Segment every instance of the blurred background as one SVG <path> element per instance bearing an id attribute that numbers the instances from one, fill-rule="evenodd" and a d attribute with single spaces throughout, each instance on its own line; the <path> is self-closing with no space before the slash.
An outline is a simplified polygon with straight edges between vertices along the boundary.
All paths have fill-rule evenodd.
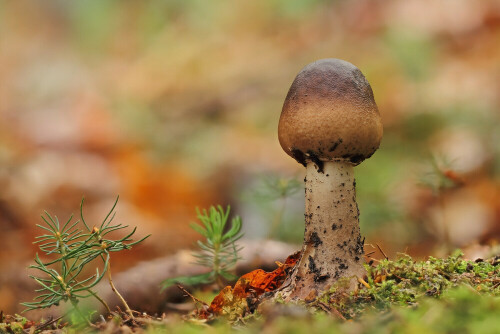
<path id="1" fill-rule="evenodd" d="M 198 235 L 188 227 L 195 218 L 195 207 L 206 208 L 212 204 L 231 205 L 232 213 L 242 216 L 246 238 L 274 238 L 298 244 L 302 242 L 304 212 L 302 182 L 305 169 L 282 151 L 277 138 L 277 126 L 283 100 L 294 77 L 303 66 L 319 58 L 341 58 L 358 66 L 371 84 L 384 124 L 384 137 L 378 152 L 355 169 L 362 230 L 368 244 L 379 244 L 389 256 L 405 251 L 414 256 L 443 255 L 456 247 L 480 255 L 500 239 L 500 9 L 499 1 L 365 0 L 356 1 L 294 0 L 211 1 L 159 0 L 137 1 L 99 0 L 72 1 L 0 0 L 0 309 L 12 313 L 20 310 L 19 302 L 32 299 L 33 293 L 17 285 L 38 248 L 32 244 L 43 209 L 65 221 L 73 213 L 78 217 L 81 198 L 86 197 L 85 215 L 90 225 L 98 225 L 120 194 L 116 221 L 138 227 L 137 237 L 153 234 L 147 241 L 124 255 L 115 255 L 115 271 L 192 246 Z"/>

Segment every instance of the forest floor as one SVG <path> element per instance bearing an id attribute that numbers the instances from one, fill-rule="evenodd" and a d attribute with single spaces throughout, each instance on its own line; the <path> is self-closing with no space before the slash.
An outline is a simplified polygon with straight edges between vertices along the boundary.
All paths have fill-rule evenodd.
<path id="1" fill-rule="evenodd" d="M 22 316 L 0 314 L 0 333 L 129 333 L 133 332 L 158 333 L 233 333 L 393 333 L 500 333 L 500 256 L 472 261 L 464 260 L 461 253 L 457 252 L 445 259 L 429 258 L 423 261 L 415 261 L 404 253 L 394 260 L 385 259 L 370 261 L 367 265 L 367 276 L 359 280 L 358 289 L 346 294 L 341 282 L 316 299 L 296 304 L 275 303 L 264 302 L 255 307 L 250 307 L 249 296 L 232 295 L 231 303 L 226 303 L 216 313 L 212 310 L 207 314 L 208 305 L 201 302 L 189 314 L 172 313 L 155 316 L 137 312 L 133 320 L 126 313 L 118 311 L 106 318 L 98 316 L 91 326 L 80 323 L 73 316 L 66 319 L 45 319 L 34 321 Z"/>

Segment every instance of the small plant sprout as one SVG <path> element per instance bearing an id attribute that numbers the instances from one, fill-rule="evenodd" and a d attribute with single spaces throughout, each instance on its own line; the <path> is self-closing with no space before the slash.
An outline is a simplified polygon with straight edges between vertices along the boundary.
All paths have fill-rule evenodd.
<path id="1" fill-rule="evenodd" d="M 454 168 L 454 161 L 451 161 L 442 155 L 436 154 L 432 154 L 428 162 L 429 167 L 427 172 L 423 173 L 420 179 L 422 185 L 431 189 L 439 196 L 443 192 L 449 189 L 460 187 L 464 185 L 464 181 Z"/>
<path id="2" fill-rule="evenodd" d="M 383 133 L 381 119 L 370 84 L 358 68 L 348 62 L 337 59 L 324 59 L 311 63 L 302 69 L 293 82 L 286 97 L 279 122 L 278 131 L 279 141 L 284 151 L 306 168 L 305 189 L 305 231 L 301 257 L 281 292 L 285 299 L 303 299 L 315 297 L 340 279 L 350 279 L 352 288 L 356 283 L 356 276 L 361 276 L 366 272 L 363 266 L 364 240 L 361 236 L 359 225 L 359 213 L 355 195 L 355 182 L 353 168 L 369 157 L 378 149 Z"/>
<path id="3" fill-rule="evenodd" d="M 103 304 L 108 313 L 112 313 L 106 302 L 91 289 L 98 284 L 107 273 L 114 292 L 118 293 L 112 282 L 110 268 L 110 252 L 114 252 L 128 249 L 147 238 L 148 236 L 134 242 L 129 238 L 135 233 L 136 229 L 124 237 L 117 240 L 110 239 L 107 235 L 111 232 L 128 227 L 120 224 L 116 225 L 111 225 L 117 200 L 99 228 L 90 229 L 84 220 L 82 211 L 83 199 L 81 208 L 82 221 L 86 231 L 79 228 L 80 221 L 72 222 L 72 215 L 64 225 L 60 224 L 57 217 L 52 217 L 47 211 L 42 217 L 44 225 L 36 224 L 40 228 L 45 230 L 45 234 L 37 237 L 34 243 L 39 245 L 40 250 L 53 260 L 42 261 L 37 253 L 35 257 L 35 264 L 29 267 L 43 272 L 44 277 L 30 276 L 42 287 L 35 292 L 41 293 L 31 302 L 21 303 L 27 307 L 25 311 L 59 305 L 61 301 L 69 301 L 80 318 L 90 324 L 89 320 L 78 307 L 79 299 L 93 297 Z M 102 260 L 101 273 L 96 265 L 96 273 L 87 277 L 83 277 L 84 269 L 94 263 L 98 257 Z M 132 313 L 128 307 L 129 315 Z"/>
<path id="4" fill-rule="evenodd" d="M 84 219 L 83 210 L 84 199 L 81 200 L 80 211 L 81 219 L 90 237 L 95 243 L 91 245 L 100 250 L 99 256 L 106 265 L 106 269 L 108 280 L 112 290 L 118 297 L 124 306 L 127 312 L 132 319 L 134 318 L 133 313 L 126 301 L 116 288 L 113 282 L 112 278 L 110 258 L 110 252 L 116 252 L 129 249 L 133 246 L 141 242 L 150 236 L 150 234 L 137 241 L 132 242 L 131 236 L 136 232 L 136 227 L 128 234 L 120 239 L 116 240 L 110 239 L 106 236 L 110 233 L 119 230 L 127 228 L 129 226 L 127 225 L 118 224 L 114 225 L 111 224 L 116 214 L 115 209 L 119 198 L 118 196 L 112 207 L 98 228 L 95 226 L 91 229 Z"/>
<path id="5" fill-rule="evenodd" d="M 440 224 L 442 229 L 441 237 L 442 241 L 441 245 L 444 252 L 448 253 L 453 249 L 450 237 L 450 225 L 447 217 L 446 216 L 446 204 L 447 194 L 454 189 L 460 188 L 465 185 L 465 181 L 462 178 L 456 171 L 453 166 L 453 161 L 448 160 L 444 155 L 433 154 L 429 161 L 429 171 L 421 176 L 420 181 L 423 186 L 431 189 L 438 202 L 439 207 L 441 214 Z"/>
<path id="6" fill-rule="evenodd" d="M 269 176 L 262 178 L 262 184 L 260 188 L 255 191 L 255 197 L 266 203 L 273 202 L 277 202 L 278 208 L 274 214 L 269 230 L 268 235 L 270 238 L 277 237 L 280 227 L 282 223 L 288 199 L 302 190 L 302 184 L 296 178 L 292 177 L 289 178 L 285 177 Z"/>
<path id="7" fill-rule="evenodd" d="M 82 277 L 82 271 L 92 260 L 99 256 L 100 251 L 93 248 L 88 242 L 90 238 L 82 234 L 82 231 L 77 229 L 78 221 L 71 223 L 72 217 L 61 227 L 57 217 L 53 217 L 46 211 L 42 218 L 46 225 L 36 225 L 47 233 L 36 238 L 35 244 L 39 244 L 39 248 L 48 256 L 52 256 L 56 258 L 45 263 L 40 259 L 38 253 L 35 256 L 35 264 L 29 267 L 40 271 L 46 275 L 42 277 L 30 276 L 42 287 L 36 290 L 39 294 L 32 302 L 21 303 L 28 308 L 24 311 L 55 306 L 62 302 L 69 301 L 80 318 L 87 322 L 88 320 L 78 308 L 78 301 L 83 298 L 94 297 L 100 301 L 109 312 L 109 306 L 91 289 L 104 278 L 109 259 L 109 255 L 105 257 L 104 266 L 101 273 L 96 267 L 96 273 L 88 277 Z"/>
<path id="8" fill-rule="evenodd" d="M 179 283 L 189 285 L 216 283 L 222 289 L 225 285 L 225 280 L 233 280 L 238 278 L 231 273 L 240 257 L 238 253 L 242 248 L 235 243 L 244 235 L 240 232 L 242 224 L 239 216 L 234 217 L 231 221 L 231 227 L 227 226 L 228 218 L 230 211 L 230 206 L 228 206 L 226 211 L 220 206 L 215 207 L 211 206 L 208 211 L 204 209 L 200 212 L 198 208 L 196 210 L 198 219 L 201 221 L 202 225 L 191 223 L 191 228 L 203 236 L 207 240 L 203 241 L 198 240 L 197 244 L 200 250 L 192 254 L 196 259 L 195 263 L 202 266 L 209 268 L 209 272 L 199 275 L 173 278 L 163 281 L 161 289 L 165 289 L 172 285 Z"/>

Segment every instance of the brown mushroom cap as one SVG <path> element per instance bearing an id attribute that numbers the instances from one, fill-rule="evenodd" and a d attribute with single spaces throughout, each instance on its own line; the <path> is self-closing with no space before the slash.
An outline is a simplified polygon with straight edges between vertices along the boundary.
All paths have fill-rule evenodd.
<path id="1" fill-rule="evenodd" d="M 278 131 L 280 143 L 285 152 L 301 163 L 305 165 L 307 161 L 347 161 L 355 165 L 370 157 L 379 147 L 383 131 L 380 115 L 369 83 L 359 69 L 351 63 L 338 59 L 323 59 L 312 63 L 303 68 L 296 77 L 290 88 L 285 100 L 279 122 Z"/>

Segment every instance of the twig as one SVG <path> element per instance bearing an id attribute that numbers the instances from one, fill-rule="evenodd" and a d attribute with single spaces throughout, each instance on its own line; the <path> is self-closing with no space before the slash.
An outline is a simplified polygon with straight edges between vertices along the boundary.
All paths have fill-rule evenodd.
<path id="1" fill-rule="evenodd" d="M 329 306 L 322 302 L 318 302 L 317 305 L 324 311 L 328 313 L 331 313 L 331 308 Z"/>
<path id="2" fill-rule="evenodd" d="M 386 260 L 390 260 L 389 259 L 388 257 L 378 244 L 376 244 L 376 245 L 378 249 L 382 254 L 385 258 Z"/>
<path id="3" fill-rule="evenodd" d="M 46 327 L 53 324 L 54 323 L 58 321 L 68 314 L 67 312 L 66 314 L 53 319 L 49 320 L 44 323 L 39 325 L 40 326 L 36 326 L 35 331 L 37 331 L 41 330 Z"/>
<path id="4" fill-rule="evenodd" d="M 113 292 L 118 296 L 122 303 L 125 307 L 127 312 L 131 319 L 134 319 L 134 316 L 132 311 L 125 300 L 122 296 L 118 291 L 114 285 L 112 278 L 111 271 L 111 266 L 109 262 L 108 265 L 107 272 L 108 276 L 108 280 Z"/>
<path id="5" fill-rule="evenodd" d="M 331 309 L 331 311 L 341 319 L 344 321 L 348 320 L 336 309 L 336 308 L 332 306 Z"/>
<path id="6" fill-rule="evenodd" d="M 188 296 L 196 303 L 196 302 L 208 307 L 208 304 L 201 300 L 197 298 L 190 293 L 183 287 L 179 284 L 177 284 L 177 287 Z"/>
<path id="7" fill-rule="evenodd" d="M 346 319 L 335 307 L 327 305 L 326 304 L 322 302 L 318 302 L 317 304 L 321 309 L 330 314 L 334 314 L 339 318 L 345 321 L 346 321 Z"/>
<path id="8" fill-rule="evenodd" d="M 111 314 L 112 312 L 110 308 L 106 302 L 101 298 L 95 292 L 90 289 L 87 290 L 105 307 L 108 314 Z"/>

